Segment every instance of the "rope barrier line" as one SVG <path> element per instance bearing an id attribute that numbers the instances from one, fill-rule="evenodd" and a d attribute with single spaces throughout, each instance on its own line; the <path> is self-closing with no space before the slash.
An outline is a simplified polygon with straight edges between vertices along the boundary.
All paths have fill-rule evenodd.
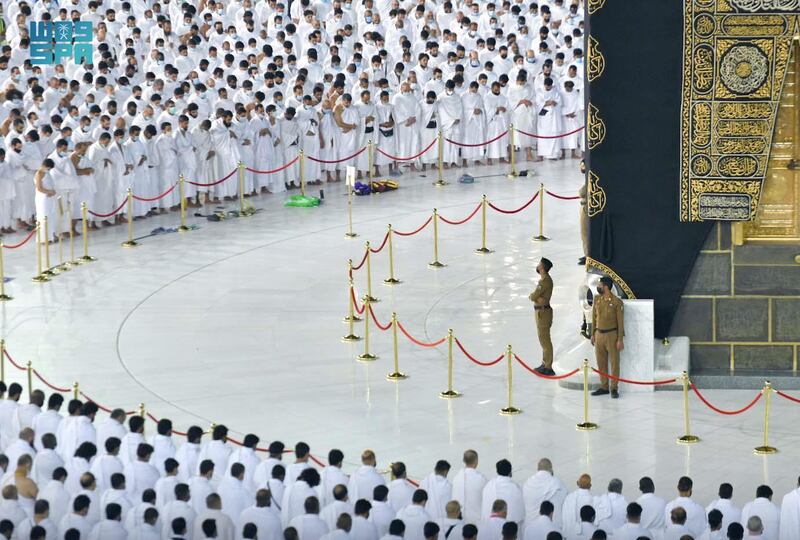
<path id="1" fill-rule="evenodd" d="M 469 360 L 478 365 L 482 366 L 487 367 L 495 365 L 504 359 L 506 353 L 501 353 L 496 359 L 489 361 L 481 361 L 477 359 L 467 352 L 467 351 L 458 338 L 455 338 L 455 342 L 458 347 L 461 351 Z"/>
<path id="2" fill-rule="evenodd" d="M 385 331 L 389 329 L 392 325 L 391 321 L 385 325 L 381 325 L 376 316 L 373 310 L 371 304 L 369 307 L 369 311 L 375 324 L 381 331 Z"/>
<path id="3" fill-rule="evenodd" d="M 510 131 L 506 130 L 494 138 L 484 142 L 475 144 L 469 143 L 464 143 L 445 138 L 445 141 L 459 147 L 465 147 L 472 148 L 477 147 L 486 146 L 495 142 L 507 135 Z"/>
<path id="4" fill-rule="evenodd" d="M 104 406 L 91 398 L 82 391 L 79 391 L 79 394 L 88 401 L 94 403 L 101 410 L 108 413 L 112 413 L 112 409 Z M 128 416 L 135 414 L 138 411 L 127 411 L 124 413 Z"/>
<path id="5" fill-rule="evenodd" d="M 73 390 L 70 388 L 64 388 L 58 387 L 54 385 L 49 382 L 35 369 L 31 370 L 37 378 L 48 387 L 51 389 L 61 393 L 68 393 Z"/>
<path id="6" fill-rule="evenodd" d="M 257 174 L 274 174 L 282 171 L 293 165 L 299 160 L 299 156 L 296 156 L 294 159 L 283 165 L 275 169 L 269 170 L 263 171 L 265 170 L 259 170 L 248 167 L 245 167 L 246 170 L 252 173 Z"/>
<path id="7" fill-rule="evenodd" d="M 552 136 L 547 136 L 534 134 L 523 131 L 519 129 L 516 129 L 516 133 L 517 132 L 532 138 L 543 139 L 552 139 L 561 138 L 575 134 L 583 130 L 585 126 L 582 126 L 570 132 Z"/>
<path id="8" fill-rule="evenodd" d="M 352 270 L 354 271 L 358 270 L 363 267 L 366 261 L 368 253 L 365 251 L 364 255 L 361 261 L 357 265 L 353 265 Z"/>
<path id="9" fill-rule="evenodd" d="M 192 185 L 200 187 L 210 187 L 215 186 L 224 182 L 233 176 L 238 170 L 238 168 L 234 168 L 229 174 L 222 178 L 218 180 L 208 183 L 197 182 L 186 180 L 186 182 Z"/>
<path id="10" fill-rule="evenodd" d="M 551 196 L 557 199 L 564 200 L 576 200 L 580 198 L 580 196 L 565 196 L 557 194 L 548 190 L 545 190 L 546 193 Z"/>
<path id="11" fill-rule="evenodd" d="M 432 217 L 428 217 L 428 219 L 418 228 L 410 232 L 404 232 L 393 230 L 393 233 L 402 236 L 412 236 L 417 234 L 426 228 L 432 221 Z"/>
<path id="12" fill-rule="evenodd" d="M 653 386 L 669 384 L 676 382 L 678 378 L 673 378 L 664 380 L 656 381 L 639 381 L 631 380 L 613 376 L 613 375 L 606 373 L 595 368 L 592 368 L 592 371 L 601 376 L 619 382 L 630 384 L 647 386 L 648 385 L 653 385 Z"/>
<path id="13" fill-rule="evenodd" d="M 472 219 L 477 213 L 480 209 L 483 203 L 478 203 L 475 209 L 465 218 L 459 221 L 452 221 L 447 219 L 441 215 L 438 215 L 439 219 L 446 223 L 450 225 L 460 225 L 465 223 Z"/>
<path id="14" fill-rule="evenodd" d="M 435 138 L 431 143 L 426 146 L 422 151 L 412 156 L 408 157 L 400 157 L 391 155 L 377 147 L 375 148 L 378 152 L 387 157 L 396 161 L 411 161 L 417 159 L 431 149 L 437 141 Z"/>
<path id="15" fill-rule="evenodd" d="M 32 231 L 20 242 L 16 244 L 8 245 L 3 245 L 3 248 L 8 249 L 16 249 L 23 246 L 24 245 L 34 236 L 36 232 L 36 228 L 34 227 Z"/>
<path id="16" fill-rule="evenodd" d="M 581 368 L 577 368 L 570 372 L 560 375 L 551 376 L 540 373 L 531 367 L 526 363 L 514 352 L 514 357 L 520 365 L 533 374 L 538 377 L 549 380 L 560 380 L 572 377 L 572 376 L 581 371 Z"/>
<path id="17" fill-rule="evenodd" d="M 516 209 L 512 210 L 508 210 L 500 208 L 495 205 L 491 202 L 487 202 L 488 206 L 494 210 L 501 213 L 506 214 L 514 214 L 518 213 L 522 211 L 532 204 L 539 196 L 538 190 L 533 196 L 533 197 L 520 207 Z"/>
<path id="18" fill-rule="evenodd" d="M 427 343 L 418 340 L 411 335 L 405 328 L 399 320 L 397 322 L 398 327 L 401 331 L 410 341 L 419 346 L 429 348 L 433 348 L 439 346 L 447 340 L 447 337 L 444 337 L 437 341 Z"/>
<path id="19" fill-rule="evenodd" d="M 385 235 L 381 244 L 377 249 L 369 248 L 371 252 L 376 254 L 380 252 L 386 246 L 389 236 L 389 235 L 388 231 Z"/>
<path id="20" fill-rule="evenodd" d="M 760 391 L 754 399 L 749 404 L 742 408 L 737 410 L 726 410 L 716 407 L 712 404 L 702 395 L 700 391 L 694 383 L 690 382 L 693 391 L 705 405 L 717 413 L 725 415 L 737 415 L 745 412 L 755 406 L 763 396 L 763 392 Z"/>
<path id="21" fill-rule="evenodd" d="M 366 306 L 362 304 L 361 308 L 358 307 L 358 301 L 356 297 L 354 289 L 351 289 L 351 296 L 356 314 L 360 315 L 364 313 Z"/>
<path id="22" fill-rule="evenodd" d="M 368 147 L 363 147 L 355 153 L 347 157 L 335 160 L 325 160 L 311 156 L 304 156 L 308 159 L 315 162 L 325 164 L 332 164 L 341 163 L 352 159 L 358 156 L 365 151 Z"/>
<path id="23" fill-rule="evenodd" d="M 121 204 L 111 212 L 106 214 L 100 213 L 95 212 L 90 209 L 87 211 L 93 216 L 99 218 L 106 218 L 114 216 L 118 213 L 124 208 L 127 203 L 127 198 L 125 198 Z"/>
<path id="24" fill-rule="evenodd" d="M 783 392 L 779 391 L 776 390 L 776 394 L 792 402 L 800 404 L 800 399 L 794 397 Z"/>
<path id="25" fill-rule="evenodd" d="M 159 200 L 167 196 L 174 191 L 178 184 L 176 183 L 172 185 L 172 186 L 162 193 L 154 197 L 144 197 L 138 196 L 134 194 L 131 196 L 136 200 L 142 202 L 154 202 Z"/>
<path id="26" fill-rule="evenodd" d="M 13 366 L 19 370 L 24 371 L 26 370 L 26 367 L 16 363 L 9 353 L 8 349 L 4 349 L 4 354 L 5 356 Z"/>

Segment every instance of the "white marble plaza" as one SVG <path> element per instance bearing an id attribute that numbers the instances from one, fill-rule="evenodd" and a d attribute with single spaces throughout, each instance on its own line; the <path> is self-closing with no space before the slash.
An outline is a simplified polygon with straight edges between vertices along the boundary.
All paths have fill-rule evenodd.
<path id="1" fill-rule="evenodd" d="M 354 226 L 360 237 L 347 241 L 344 186 L 325 186 L 325 204 L 315 209 L 283 208 L 283 195 L 250 199 L 262 212 L 252 217 L 214 223 L 192 217 L 199 230 L 144 238 L 139 248 L 123 250 L 124 226 L 93 233 L 91 252 L 100 260 L 69 271 L 44 284 L 31 283 L 36 261 L 32 247 L 6 253 L 7 292 L 16 298 L 2 305 L 2 334 L 14 359 L 32 364 L 56 384 L 66 386 L 77 380 L 85 392 L 103 405 L 134 409 L 142 401 L 155 416 L 172 418 L 177 429 L 214 422 L 227 424 L 238 435 L 252 431 L 266 440 L 306 441 L 321 458 L 334 446 L 343 449 L 349 469 L 365 447 L 376 451 L 381 467 L 395 460 L 405 460 L 411 477 L 423 478 L 441 457 L 457 465 L 464 448 L 480 451 L 484 473 L 493 474 L 493 461 L 508 456 L 520 481 L 529 475 L 540 457 L 549 456 L 568 487 L 582 471 L 592 473 L 599 491 L 616 475 L 625 482 L 625 495 L 633 499 L 638 477 L 651 474 L 661 495 L 671 498 L 678 475 L 692 474 L 700 501 L 709 501 L 721 481 L 733 480 L 737 504 L 752 499 L 757 484 L 769 483 L 778 495 L 790 490 L 798 474 L 798 406 L 776 398 L 771 419 L 771 441 L 781 453 L 759 458 L 751 451 L 762 439 L 763 402 L 744 416 L 716 416 L 692 396 L 692 429 L 703 441 L 692 447 L 677 446 L 674 439 L 683 434 L 682 395 L 678 392 L 622 392 L 622 399 L 593 398 L 590 415 L 601 427 L 592 433 L 575 431 L 583 411 L 583 395 L 514 367 L 514 404 L 525 412 L 512 418 L 498 415 L 506 400 L 506 363 L 488 368 L 472 365 L 456 348 L 454 386 L 464 397 L 447 401 L 437 396 L 446 386 L 446 347 L 422 349 L 400 338 L 400 366 L 411 378 L 397 383 L 384 380 L 391 367 L 391 335 L 372 328 L 372 349 L 380 358 L 371 364 L 354 361 L 364 342 L 344 345 L 348 256 L 359 261 L 367 239 L 379 245 L 389 223 L 406 232 L 422 223 L 436 206 L 447 219 L 459 219 L 471 212 L 483 193 L 502 208 L 515 208 L 531 197 L 542 180 L 552 191 L 573 196 L 581 181 L 575 161 L 529 165 L 538 175 L 510 180 L 501 175 L 464 186 L 453 181 L 462 170 L 446 173 L 450 186 L 433 188 L 434 174 L 401 177 L 400 191 L 354 200 Z M 528 295 L 536 283 L 534 268 L 541 255 L 554 261 L 554 344 L 564 343 L 581 329 L 576 287 L 582 280 L 577 203 L 546 198 L 545 233 L 553 240 L 535 244 L 538 206 L 512 216 L 489 212 L 488 245 L 496 252 L 481 257 L 473 252 L 480 244 L 480 215 L 461 227 L 440 224 L 440 259 L 449 266 L 434 271 L 426 265 L 433 257 L 431 227 L 413 238 L 395 238 L 396 274 L 404 283 L 390 288 L 380 283 L 388 274 L 386 251 L 373 257 L 374 311 L 383 324 L 395 310 L 403 324 L 419 339 L 435 340 L 451 328 L 472 354 L 484 360 L 497 357 L 510 343 L 519 356 L 535 367 L 540 354 Z M 707 396 L 721 407 L 738 408 L 753 398 L 754 391 L 708 391 Z M 158 226 L 176 226 L 176 214 L 135 222 L 137 237 Z M 6 365 L 7 378 L 24 382 L 24 374 Z M 359 295 L 364 293 L 365 273 L 355 272 Z M 504 171 L 496 167 L 476 169 L 473 174 Z"/>

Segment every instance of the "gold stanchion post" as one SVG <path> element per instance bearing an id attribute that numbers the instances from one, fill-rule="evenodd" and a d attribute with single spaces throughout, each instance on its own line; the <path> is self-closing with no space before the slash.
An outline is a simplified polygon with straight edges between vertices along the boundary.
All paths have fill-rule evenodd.
<path id="1" fill-rule="evenodd" d="M 513 406 L 512 398 L 513 396 L 513 354 L 512 347 L 509 343 L 506 350 L 508 377 L 508 382 L 507 386 L 508 394 L 508 402 L 507 407 L 505 407 L 500 410 L 500 414 L 508 416 L 522 413 L 522 410 Z"/>
<path id="2" fill-rule="evenodd" d="M 374 179 L 374 144 L 371 138 L 367 141 L 368 161 L 368 175 L 370 182 L 370 188 Z"/>
<path id="3" fill-rule="evenodd" d="M 486 254 L 493 253 L 491 249 L 487 248 L 486 242 L 487 236 L 487 199 L 485 193 L 482 197 L 481 206 L 482 227 L 481 246 L 474 251 L 478 254 Z"/>
<path id="4" fill-rule="evenodd" d="M 29 397 L 32 393 L 33 389 L 32 384 L 33 386 L 32 377 L 33 373 L 32 362 L 28 361 L 26 364 L 27 380 L 27 387 Z"/>
<path id="5" fill-rule="evenodd" d="M 58 250 L 58 255 L 59 263 L 55 268 L 60 272 L 70 271 L 69 265 L 64 261 L 63 244 L 64 222 L 64 216 L 63 199 L 59 199 L 58 204 L 58 209 L 59 213 L 58 217 L 59 221 Z M 72 234 L 72 226 L 69 227 L 71 237 Z"/>
<path id="6" fill-rule="evenodd" d="M 51 267 L 50 254 L 50 246 L 49 237 L 50 239 L 48 217 L 44 216 L 43 220 L 45 241 L 44 247 L 45 259 L 45 268 L 42 273 L 51 277 L 56 275 L 60 272 L 55 268 Z"/>
<path id="7" fill-rule="evenodd" d="M 237 161 L 238 181 L 239 200 L 240 208 L 240 215 L 242 216 L 246 215 L 244 195 L 244 165 L 242 161 Z"/>
<path id="8" fill-rule="evenodd" d="M 5 340 L 0 338 L 0 381 L 5 381 Z"/>
<path id="9" fill-rule="evenodd" d="M 4 244 L 0 241 L 0 301 L 8 301 L 13 300 L 13 297 L 5 293 L 4 282 L 5 282 L 4 265 Z M 0 344 L 0 354 L 2 354 L 2 344 Z M 5 379 L 0 375 L 0 381 Z"/>
<path id="10" fill-rule="evenodd" d="M 305 197 L 306 193 L 305 192 L 305 172 L 304 165 L 305 159 L 304 152 L 301 148 L 299 151 L 299 174 L 300 190 L 301 196 Z"/>
<path id="11" fill-rule="evenodd" d="M 380 301 L 380 300 L 372 295 L 371 265 L 371 255 L 372 255 L 369 241 L 366 241 L 365 245 L 366 249 L 366 262 L 367 284 L 367 293 L 364 298 L 365 302 L 367 299 L 371 303 L 376 303 Z"/>
<path id="12" fill-rule="evenodd" d="M 73 384 L 73 399 L 79 399 L 79 384 L 76 380 Z"/>
<path id="13" fill-rule="evenodd" d="M 448 375 L 447 390 L 440 392 L 439 397 L 444 398 L 456 398 L 461 396 L 461 393 L 453 389 L 453 345 L 454 339 L 453 330 L 449 329 L 447 334 L 448 350 Z"/>
<path id="14" fill-rule="evenodd" d="M 79 263 L 83 263 L 96 261 L 97 259 L 89 255 L 88 250 L 88 208 L 86 202 L 82 202 L 81 205 L 82 223 L 83 245 L 83 249 L 84 253 L 78 260 Z"/>
<path id="15" fill-rule="evenodd" d="M 448 185 L 448 182 L 445 182 L 443 178 L 443 135 L 440 129 L 437 134 L 437 153 L 438 151 L 437 164 L 438 176 L 437 181 L 432 184 L 435 186 L 440 187 Z"/>
<path id="16" fill-rule="evenodd" d="M 361 320 L 355 313 L 353 279 L 349 277 L 348 298 L 348 315 L 343 319 L 348 323 L 349 333 L 341 338 L 345 342 L 360 341 L 362 338 L 354 333 L 354 323 Z"/>
<path id="17" fill-rule="evenodd" d="M 396 312 L 393 312 L 391 321 L 392 327 L 393 345 L 394 371 L 386 376 L 387 380 L 394 381 L 402 380 L 407 378 L 409 376 L 399 371 L 398 338 L 397 330 L 398 324 Z"/>
<path id="18" fill-rule="evenodd" d="M 44 273 L 42 265 L 42 251 L 41 240 L 42 222 L 37 220 L 36 229 L 36 242 L 35 242 L 37 262 L 37 274 L 32 279 L 33 282 L 38 282 L 38 283 L 50 281 L 50 279 L 48 275 Z"/>
<path id="19" fill-rule="evenodd" d="M 510 171 L 507 176 L 507 178 L 512 179 L 516 178 L 517 174 L 515 166 L 515 129 L 513 123 L 509 125 L 509 137 L 510 167 Z"/>
<path id="20" fill-rule="evenodd" d="M 182 172 L 179 176 L 178 183 L 180 202 L 180 224 L 178 228 L 178 232 L 186 232 L 190 230 L 190 228 L 186 226 L 186 220 L 185 222 L 186 212 L 185 185 L 185 178 Z"/>
<path id="21" fill-rule="evenodd" d="M 379 358 L 378 356 L 370 353 L 369 347 L 370 343 L 369 336 L 369 325 L 370 315 L 369 311 L 370 307 L 370 301 L 368 297 L 365 297 L 364 302 L 364 322 L 365 320 L 364 338 L 365 346 L 364 353 L 357 356 L 356 359 L 360 361 L 373 361 Z"/>
<path id="22" fill-rule="evenodd" d="M 353 301 L 353 298 L 355 298 L 354 289 L 353 274 L 353 270 L 352 259 L 348 259 L 348 268 L 349 292 L 350 296 L 348 300 L 349 306 L 350 306 L 348 315 L 343 318 L 343 322 L 349 323 L 350 322 L 357 322 L 361 321 L 361 318 L 355 314 L 355 309 Z"/>
<path id="23" fill-rule="evenodd" d="M 146 414 L 145 405 L 144 403 L 140 403 L 138 407 L 138 414 L 141 418 L 146 419 Z M 143 433 L 142 433 L 144 436 L 144 423 L 143 426 Z"/>
<path id="24" fill-rule="evenodd" d="M 348 229 L 344 236 L 347 238 L 354 238 L 359 235 L 353 231 L 352 206 L 353 206 L 353 186 L 347 185 L 347 193 L 348 201 L 347 199 L 348 219 Z"/>
<path id="25" fill-rule="evenodd" d="M 545 189 L 543 183 L 540 183 L 539 196 L 539 234 L 533 237 L 533 241 L 547 241 L 551 239 L 543 235 L 544 218 L 544 207 Z"/>
<path id="26" fill-rule="evenodd" d="M 588 359 L 585 359 L 582 367 L 584 381 L 583 382 L 584 404 L 584 421 L 576 426 L 578 430 L 586 431 L 598 429 L 598 425 L 589 421 L 589 372 L 590 368 Z"/>
<path id="27" fill-rule="evenodd" d="M 69 259 L 65 264 L 70 267 L 79 265 L 82 263 L 75 257 L 74 240 L 73 222 L 72 213 L 72 202 L 68 200 L 67 207 L 67 214 L 69 217 L 68 221 L 69 231 Z"/>
<path id="28" fill-rule="evenodd" d="M 127 190 L 127 212 L 128 224 L 127 228 L 128 232 L 128 240 L 122 243 L 122 246 L 128 248 L 135 247 L 139 245 L 133 238 L 133 223 L 134 219 L 133 212 L 133 195 L 132 188 L 129 187 Z"/>
<path id="29" fill-rule="evenodd" d="M 394 273 L 394 266 L 393 243 L 393 231 L 392 226 L 390 223 L 388 226 L 388 242 L 389 264 L 390 277 L 384 280 L 384 284 L 390 285 L 394 285 L 402 283 L 402 281 L 395 278 Z"/>
<path id="30" fill-rule="evenodd" d="M 689 393 L 688 393 L 690 381 L 687 373 L 685 370 L 680 377 L 683 387 L 684 414 L 685 434 L 677 439 L 677 443 L 682 444 L 693 444 L 699 442 L 700 438 L 691 434 L 690 427 L 689 404 Z"/>
<path id="31" fill-rule="evenodd" d="M 441 268 L 446 266 L 445 264 L 439 261 L 438 252 L 438 213 L 436 208 L 434 207 L 432 221 L 433 219 L 434 250 L 434 260 L 430 262 L 428 266 L 434 268 Z"/>
<path id="32" fill-rule="evenodd" d="M 769 418 L 771 406 L 771 395 L 773 391 L 770 381 L 765 381 L 764 387 L 762 391 L 764 395 L 765 399 L 764 433 L 763 445 L 755 448 L 754 453 L 758 455 L 766 455 L 778 453 L 778 449 L 769 445 L 769 439 L 768 435 L 769 431 Z"/>

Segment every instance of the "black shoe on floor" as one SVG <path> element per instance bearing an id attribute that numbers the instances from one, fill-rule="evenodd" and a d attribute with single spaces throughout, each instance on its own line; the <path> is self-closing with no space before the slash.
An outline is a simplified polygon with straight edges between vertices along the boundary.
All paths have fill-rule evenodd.
<path id="1" fill-rule="evenodd" d="M 611 398 L 613 399 L 617 399 L 620 397 L 619 394 L 618 390 L 614 389 L 615 390 L 611 390 Z"/>
<path id="2" fill-rule="evenodd" d="M 543 364 L 539 366 L 533 369 L 535 371 L 541 374 L 545 374 L 546 375 L 547 368 Z"/>
<path id="3" fill-rule="evenodd" d="M 600 388 L 597 389 L 590 394 L 593 396 L 600 396 L 607 395 L 610 393 L 608 389 Z"/>
<path id="4" fill-rule="evenodd" d="M 545 375 L 550 376 L 555 376 L 556 374 L 554 370 L 550 368 L 545 368 L 542 373 Z"/>
<path id="5" fill-rule="evenodd" d="M 585 265 L 586 263 L 586 257 L 584 256 L 585 257 L 580 257 L 578 260 L 578 265 Z"/>

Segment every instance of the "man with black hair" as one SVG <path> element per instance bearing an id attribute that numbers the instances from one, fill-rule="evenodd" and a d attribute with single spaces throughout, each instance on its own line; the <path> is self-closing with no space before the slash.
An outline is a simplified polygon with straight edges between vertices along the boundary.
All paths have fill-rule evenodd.
<path id="1" fill-rule="evenodd" d="M 780 522 L 781 512 L 779 507 L 772 502 L 773 491 L 768 485 L 759 485 L 756 491 L 756 497 L 753 501 L 749 502 L 743 507 L 740 522 L 747 525 L 749 519 L 753 516 L 757 516 L 761 519 L 763 530 L 763 536 L 765 540 L 778 540 L 780 531 Z"/>
<path id="2" fill-rule="evenodd" d="M 334 499 L 333 492 L 334 488 L 339 485 L 347 486 L 349 480 L 347 475 L 342 472 L 342 466 L 344 455 L 342 451 L 337 449 L 332 449 L 328 454 L 328 464 L 323 470 L 321 474 L 320 490 L 321 496 L 321 503 L 324 507 L 331 503 Z"/>
<path id="3" fill-rule="evenodd" d="M 94 526 L 88 540 L 127 540 L 128 534 L 122 524 L 122 510 L 121 506 L 115 503 L 110 503 L 105 508 L 105 518 Z"/>
<path id="4" fill-rule="evenodd" d="M 218 485 L 224 476 L 228 463 L 231 452 L 231 447 L 227 443 L 228 428 L 221 424 L 214 426 L 212 433 L 212 440 L 207 443 L 201 450 L 199 458 L 200 461 L 207 459 L 213 460 L 214 466 L 214 472 L 212 482 L 214 486 Z M 226 122 L 230 120 L 229 116 L 225 116 Z"/>
<path id="5" fill-rule="evenodd" d="M 353 512 L 352 527 L 350 533 L 353 540 L 378 540 L 378 530 L 376 525 L 372 522 L 369 519 L 372 506 L 370 502 L 365 499 L 360 499 L 355 503 Z"/>
<path id="6" fill-rule="evenodd" d="M 505 501 L 507 508 L 507 520 L 522 524 L 525 517 L 525 508 L 521 490 L 519 486 L 512 480 L 512 464 L 506 459 L 501 459 L 496 464 L 496 468 L 497 476 L 488 482 L 483 490 L 482 497 L 482 515 L 485 519 L 489 517 L 492 512 L 491 508 L 494 502 L 499 499 Z"/>
<path id="7" fill-rule="evenodd" d="M 280 540 L 282 533 L 281 523 L 277 509 L 272 506 L 271 495 L 269 491 L 265 489 L 261 489 L 256 492 L 255 499 L 255 505 L 251 506 L 243 511 L 239 518 L 239 523 L 252 523 L 257 527 L 258 538 L 269 540 Z"/>
<path id="8" fill-rule="evenodd" d="M 721 531 L 726 531 L 729 524 L 733 522 L 740 522 L 741 518 L 741 509 L 734 505 L 732 501 L 733 493 L 733 486 L 729 483 L 722 483 L 719 487 L 718 494 L 719 498 L 706 507 L 706 514 L 714 510 L 718 510 L 722 515 Z"/>
<path id="9" fill-rule="evenodd" d="M 612 533 L 615 540 L 637 540 L 641 537 L 652 538 L 650 532 L 641 525 L 642 506 L 634 502 L 627 505 L 626 512 L 626 516 L 627 522 Z"/>
<path id="10" fill-rule="evenodd" d="M 194 476 L 199 466 L 199 458 L 201 450 L 201 442 L 203 434 L 203 430 L 198 426 L 192 426 L 187 430 L 186 439 L 178 448 L 176 452 L 175 457 L 179 464 L 178 477 L 180 481 L 187 482 Z"/>
<path id="11" fill-rule="evenodd" d="M 424 490 L 418 489 L 412 494 L 412 503 L 400 510 L 397 514 L 397 518 L 403 521 L 406 526 L 404 536 L 405 540 L 425 540 L 424 525 L 432 520 L 424 509 L 428 499 L 427 493 Z"/>
<path id="12" fill-rule="evenodd" d="M 524 539 L 527 540 L 545 540 L 550 532 L 559 530 L 553 522 L 554 506 L 550 501 L 543 501 L 540 506 L 539 515 L 533 522 L 526 525 Z"/>
<path id="13" fill-rule="evenodd" d="M 679 478 L 677 488 L 679 496 L 667 504 L 665 508 L 665 516 L 667 524 L 669 524 L 672 516 L 671 511 L 677 507 L 681 507 L 685 516 L 685 524 L 690 533 L 694 536 L 698 536 L 705 530 L 706 522 L 706 518 L 705 509 L 692 499 L 693 482 L 690 477 L 684 476 Z"/>
<path id="14" fill-rule="evenodd" d="M 18 436 L 18 430 L 15 432 L 13 423 L 19 407 L 18 403 L 22 393 L 22 386 L 17 383 L 13 383 L 9 385 L 6 399 L 0 400 L 0 449 L 5 449 Z"/>

